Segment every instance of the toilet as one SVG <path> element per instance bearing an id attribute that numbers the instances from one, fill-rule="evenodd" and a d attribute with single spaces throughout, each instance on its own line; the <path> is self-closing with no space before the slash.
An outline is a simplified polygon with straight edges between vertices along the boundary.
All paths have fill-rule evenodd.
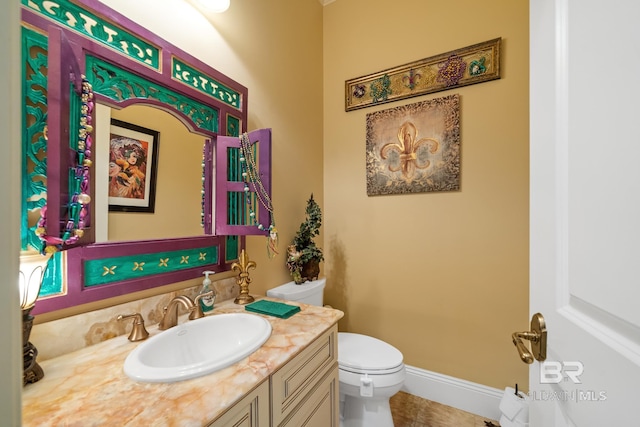
<path id="1" fill-rule="evenodd" d="M 338 357 L 340 400 L 340 427 L 394 427 L 389 403 L 389 399 L 401 389 L 405 379 L 405 367 L 402 353 L 390 344 L 370 336 L 360 334 L 340 332 L 338 336 Z M 319 306 L 323 306 L 323 295 L 326 279 L 318 280 L 297 285 L 293 281 L 267 291 L 267 296 L 292 301 Z"/>

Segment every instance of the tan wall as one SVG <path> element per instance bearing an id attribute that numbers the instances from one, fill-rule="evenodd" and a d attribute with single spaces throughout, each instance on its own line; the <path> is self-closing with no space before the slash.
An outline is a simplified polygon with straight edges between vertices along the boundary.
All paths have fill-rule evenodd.
<path id="1" fill-rule="evenodd" d="M 325 246 L 327 250 L 327 302 L 347 313 L 340 329 L 377 336 L 399 348 L 412 366 L 499 388 L 516 383 L 527 385 L 527 367 L 519 360 L 509 334 L 528 325 L 528 2 L 505 0 L 443 2 L 436 0 L 338 0 L 324 7 L 324 120 Z M 461 94 L 461 190 L 456 192 L 367 197 L 365 174 L 365 129 L 366 113 L 455 93 Z M 502 79 L 345 113 L 344 109 L 344 85 L 346 80 L 498 37 L 503 37 Z"/>
<path id="2" fill-rule="evenodd" d="M 252 293 L 265 294 L 268 289 L 291 280 L 285 264 L 286 249 L 303 219 L 307 200 L 311 194 L 322 205 L 324 197 L 323 179 L 322 40 L 322 6 L 316 1 L 283 0 L 273 1 L 234 0 L 229 10 L 216 18 L 216 27 L 237 59 L 237 64 L 228 74 L 249 88 L 249 130 L 267 127 L 272 128 L 272 183 L 276 225 L 279 231 L 279 254 L 273 259 L 268 258 L 265 237 L 247 237 L 248 254 L 257 264 L 251 287 Z"/>

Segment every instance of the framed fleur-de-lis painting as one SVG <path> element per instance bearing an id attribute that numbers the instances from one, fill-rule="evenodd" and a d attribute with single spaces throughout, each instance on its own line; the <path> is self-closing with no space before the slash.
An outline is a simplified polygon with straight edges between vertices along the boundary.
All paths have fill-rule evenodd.
<path id="1" fill-rule="evenodd" d="M 368 196 L 460 190 L 460 101 L 458 93 L 447 96 L 370 113 L 366 116 L 366 148 L 367 192 Z"/>

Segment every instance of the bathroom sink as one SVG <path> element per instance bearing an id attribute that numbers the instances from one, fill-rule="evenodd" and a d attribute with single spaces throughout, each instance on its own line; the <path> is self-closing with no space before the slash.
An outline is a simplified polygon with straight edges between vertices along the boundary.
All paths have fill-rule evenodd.
<path id="1" fill-rule="evenodd" d="M 245 358 L 261 347 L 271 334 L 271 324 L 264 318 L 256 315 L 243 313 L 228 313 L 208 316 L 200 319 L 186 321 L 162 332 L 139 345 L 127 357 L 124 364 L 124 372 L 132 379 L 145 382 L 174 382 L 199 377 L 227 367 Z"/>

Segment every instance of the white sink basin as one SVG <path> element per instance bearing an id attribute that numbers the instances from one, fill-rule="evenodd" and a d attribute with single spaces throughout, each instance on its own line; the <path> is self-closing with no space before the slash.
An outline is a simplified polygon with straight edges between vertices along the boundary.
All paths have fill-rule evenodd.
<path id="1" fill-rule="evenodd" d="M 145 382 L 176 382 L 205 375 L 227 367 L 243 359 L 259 349 L 270 336 L 272 328 L 268 320 L 257 315 L 241 313 L 228 313 L 208 316 L 200 319 L 188 320 L 157 335 L 152 337 L 135 348 L 127 357 L 124 364 L 124 371 L 132 379 Z"/>

